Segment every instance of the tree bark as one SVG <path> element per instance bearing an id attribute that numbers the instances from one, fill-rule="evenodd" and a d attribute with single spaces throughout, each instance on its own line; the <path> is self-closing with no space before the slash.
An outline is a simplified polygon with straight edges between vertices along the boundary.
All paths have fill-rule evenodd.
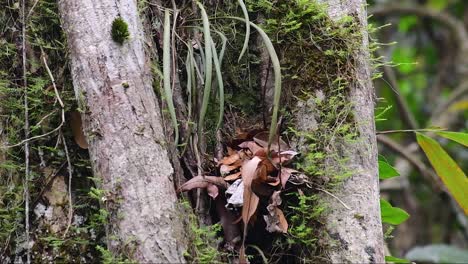
<path id="1" fill-rule="evenodd" d="M 355 57 L 356 81 L 350 88 L 350 96 L 349 100 L 352 104 L 358 135 L 353 145 L 344 144 L 337 148 L 343 151 L 348 159 L 347 167 L 354 174 L 346 179 L 334 192 L 334 197 L 324 193 L 323 198 L 330 209 L 325 219 L 327 232 L 330 236 L 323 240 L 324 247 L 329 249 L 327 253 L 332 263 L 384 263 L 384 251 L 382 227 L 380 211 L 377 153 L 377 146 L 375 133 L 374 110 L 374 92 L 370 77 L 369 54 L 367 49 L 368 43 L 365 2 L 361 0 L 330 0 L 324 1 L 328 8 L 328 14 L 333 20 L 337 20 L 346 15 L 357 17 L 360 23 L 362 34 L 362 48 L 356 51 Z M 307 129 L 310 122 L 310 115 L 298 115 L 298 125 Z M 306 109 L 299 109 L 298 113 L 308 113 Z M 343 202 L 348 208 L 344 207 Z"/>
<path id="2" fill-rule="evenodd" d="M 143 28 L 137 10 L 136 1 L 126 0 L 119 1 L 105 0 L 98 1 L 88 0 L 79 1 L 61 0 L 59 4 L 64 29 L 67 35 L 71 59 L 71 68 L 76 97 L 83 111 L 84 131 L 88 141 L 91 160 L 96 177 L 102 179 L 102 188 L 106 191 L 105 204 L 111 214 L 108 236 L 108 246 L 115 253 L 126 253 L 137 262 L 168 263 L 184 263 L 183 255 L 186 245 L 184 230 L 173 182 L 174 171 L 169 159 L 163 133 L 160 110 L 152 86 L 152 78 L 150 74 L 150 62 L 144 51 L 144 43 Z M 111 29 L 113 20 L 120 16 L 127 22 L 130 38 L 121 45 L 112 40 Z"/>

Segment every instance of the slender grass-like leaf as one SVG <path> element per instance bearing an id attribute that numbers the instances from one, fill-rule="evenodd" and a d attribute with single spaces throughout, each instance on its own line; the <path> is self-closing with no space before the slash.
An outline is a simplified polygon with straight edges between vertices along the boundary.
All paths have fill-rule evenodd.
<path id="1" fill-rule="evenodd" d="M 215 65 L 216 76 L 219 92 L 219 105 L 220 103 L 219 110 L 219 114 L 218 121 L 216 126 L 216 130 L 218 130 L 219 129 L 223 119 L 224 115 L 224 87 L 223 82 L 220 65 L 218 58 L 214 41 L 211 38 L 211 49 L 212 47 L 214 65 Z"/>
<path id="2" fill-rule="evenodd" d="M 193 61 L 193 48 L 189 45 L 188 44 L 188 49 L 186 61 L 186 65 L 187 83 L 187 88 L 186 86 L 187 91 L 188 103 L 187 101 L 188 114 L 188 118 L 191 118 L 192 114 L 192 90 L 194 86 L 193 85 L 192 87 L 194 75 L 193 77 L 194 70 Z"/>
<path id="3" fill-rule="evenodd" d="M 445 138 L 449 139 L 465 146 L 468 147 L 468 133 L 457 132 L 441 131 L 440 132 L 436 132 L 436 134 Z"/>
<path id="4" fill-rule="evenodd" d="M 220 36 L 222 43 L 222 47 L 218 57 L 219 59 L 219 65 L 222 66 L 222 63 L 226 47 L 227 41 L 227 39 L 225 35 L 221 32 L 217 30 L 214 31 Z"/>
<path id="5" fill-rule="evenodd" d="M 392 256 L 385 256 L 385 259 L 386 263 L 393 263 L 397 264 L 402 263 L 411 263 L 411 261 L 405 259 L 399 258 Z"/>
<path id="6" fill-rule="evenodd" d="M 208 106 L 211 89 L 212 73 L 212 51 L 210 41 L 211 43 L 210 25 L 209 21 L 208 16 L 203 6 L 200 2 L 196 2 L 201 11 L 202 20 L 203 24 L 203 30 L 205 46 L 204 45 L 205 55 L 205 80 L 202 103 L 199 118 L 198 129 L 200 133 L 203 127 L 204 120 Z"/>
<path id="7" fill-rule="evenodd" d="M 243 0 L 238 0 L 240 6 L 243 12 L 244 16 L 246 29 L 244 42 L 243 47 L 239 56 L 238 60 L 239 62 L 246 51 L 248 47 L 249 40 L 250 34 L 250 21 L 248 12 Z"/>
<path id="8" fill-rule="evenodd" d="M 227 39 L 225 35 L 221 32 L 217 30 L 212 30 L 217 34 L 218 34 L 221 39 L 222 43 L 222 47 L 220 52 L 218 56 L 220 65 L 222 65 L 222 62 L 224 55 L 227 43 Z M 204 30 L 203 29 L 202 27 L 194 26 L 184 26 L 184 28 L 192 28 Z M 203 57 L 203 54 L 202 55 Z"/>
<path id="9" fill-rule="evenodd" d="M 259 27 L 250 21 L 249 23 L 252 27 L 257 30 L 261 37 L 266 47 L 270 57 L 272 63 L 274 74 L 274 91 L 273 110 L 270 128 L 269 134 L 268 149 L 269 149 L 272 142 L 276 135 L 279 106 L 279 103 L 281 95 L 281 69 L 278 57 L 273 45 L 270 39 L 266 33 Z M 237 17 L 227 17 L 229 18 L 242 21 L 246 21 L 245 19 Z"/>
<path id="10" fill-rule="evenodd" d="M 163 38 L 163 73 L 164 79 L 163 77 L 164 94 L 167 104 L 171 119 L 174 127 L 175 137 L 175 144 L 177 144 L 179 136 L 177 120 L 174 106 L 172 93 L 171 86 L 171 51 L 170 44 L 171 40 L 170 35 L 170 14 L 168 8 L 165 11 L 165 17 Z"/>
<path id="11" fill-rule="evenodd" d="M 466 215 L 468 213 L 468 180 L 465 174 L 452 158 L 447 154 L 437 141 L 420 133 L 416 133 L 417 141 L 420 146 L 423 150 L 437 174 L 441 179 L 453 197 L 463 209 Z"/>

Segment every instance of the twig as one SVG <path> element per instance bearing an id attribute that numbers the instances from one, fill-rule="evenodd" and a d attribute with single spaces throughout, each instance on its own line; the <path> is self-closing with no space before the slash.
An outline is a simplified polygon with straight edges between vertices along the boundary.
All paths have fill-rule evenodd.
<path id="1" fill-rule="evenodd" d="M 401 115 L 403 120 L 408 126 L 408 127 L 412 129 L 416 129 L 420 127 L 419 126 L 417 122 L 415 117 L 411 111 L 406 100 L 399 92 L 400 91 L 399 87 L 395 73 L 392 68 L 388 65 L 384 63 L 383 68 L 384 74 L 388 80 L 389 84 L 394 92 L 396 101 Z"/>
<path id="2" fill-rule="evenodd" d="M 377 135 L 384 134 L 405 133 L 412 132 L 430 132 L 443 131 L 447 129 L 439 129 L 433 128 L 429 128 L 427 129 L 411 129 L 395 130 L 377 131 L 376 133 Z"/>
<path id="3" fill-rule="evenodd" d="M 325 193 L 331 196 L 341 203 L 346 209 L 351 210 L 353 210 L 348 206 L 343 202 L 343 201 L 333 194 L 325 190 L 320 188 L 316 188 L 316 189 Z"/>
<path id="4" fill-rule="evenodd" d="M 68 218 L 68 222 L 67 227 L 63 235 L 63 238 L 65 238 L 71 226 L 72 222 L 73 213 L 72 194 L 71 184 L 72 180 L 73 171 L 67 145 L 65 139 L 62 132 L 60 130 L 60 134 L 61 138 L 64 148 L 67 161 L 68 169 L 68 193 L 69 203 Z"/>
<path id="5" fill-rule="evenodd" d="M 24 116 L 25 120 L 24 127 L 25 133 L 25 137 L 28 138 L 30 133 L 29 128 L 29 120 L 28 97 L 27 68 L 26 63 L 26 33 L 25 0 L 21 0 L 21 13 L 22 35 L 22 62 L 23 78 L 24 100 L 24 109 L 25 113 Z M 29 209 L 30 203 L 29 182 L 30 174 L 29 161 L 30 151 L 29 144 L 30 143 L 26 142 L 25 147 L 25 177 L 23 185 L 24 185 L 25 207 L 25 229 L 27 256 L 27 264 L 31 263 L 30 237 L 30 220 L 29 215 L 30 207 Z"/>
<path id="6" fill-rule="evenodd" d="M 421 5 L 408 6 L 400 5 L 382 5 L 375 8 L 369 8 L 369 13 L 375 16 L 384 16 L 397 14 L 398 15 L 413 14 L 421 17 L 425 17 L 430 18 L 439 22 L 449 28 L 452 32 L 459 47 L 462 48 L 468 44 L 468 35 L 462 22 L 448 13 L 439 11 L 432 10 Z"/>
<path id="7" fill-rule="evenodd" d="M 27 17 L 26 15 L 26 19 L 30 19 L 29 18 L 32 14 L 34 9 L 39 1 L 40 0 L 35 0 L 35 1 L 29 11 Z"/>
<path id="8" fill-rule="evenodd" d="M 64 108 L 64 106 L 63 102 L 60 97 L 58 90 L 56 86 L 55 80 L 49 67 L 47 63 L 46 55 L 44 52 L 42 47 L 40 47 L 41 53 L 41 58 L 43 62 L 50 79 L 52 83 L 56 97 L 61 107 Z"/>
<path id="9" fill-rule="evenodd" d="M 3 149 L 16 147 L 24 144 L 26 148 L 26 146 L 30 141 L 34 140 L 47 136 L 56 132 L 63 126 L 63 121 L 59 126 L 52 130 L 46 133 L 36 136 L 31 137 L 24 140 L 16 144 L 12 145 L 2 146 Z M 64 113 L 62 113 L 63 118 L 64 117 Z"/>
<path id="10" fill-rule="evenodd" d="M 437 106 L 435 111 L 434 111 L 432 116 L 430 120 L 434 121 L 438 119 L 448 108 L 459 100 L 462 99 L 465 94 L 468 94 L 468 81 L 464 81 L 466 82 L 463 82 L 456 88 L 451 93 L 448 99 L 443 102 Z"/>

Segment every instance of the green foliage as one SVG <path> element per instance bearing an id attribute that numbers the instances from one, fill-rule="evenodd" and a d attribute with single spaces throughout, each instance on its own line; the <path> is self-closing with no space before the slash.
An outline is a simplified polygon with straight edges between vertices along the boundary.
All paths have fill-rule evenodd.
<path id="1" fill-rule="evenodd" d="M 112 39 L 117 43 L 121 45 L 128 39 L 129 39 L 130 35 L 127 22 L 121 17 L 118 17 L 113 20 L 112 24 L 111 33 Z"/>
<path id="2" fill-rule="evenodd" d="M 418 17 L 414 15 L 408 15 L 410 16 L 405 16 L 401 17 L 398 24 L 398 28 L 400 32 L 405 33 L 409 31 L 412 28 L 418 23 Z"/>
<path id="3" fill-rule="evenodd" d="M 318 230 L 315 229 L 320 227 L 313 225 L 326 209 L 325 206 L 319 203 L 319 196 L 315 195 L 299 195 L 294 193 L 295 198 L 298 200 L 298 204 L 293 198 L 294 204 L 289 205 L 288 207 L 291 211 L 290 221 L 292 225 L 288 231 L 288 235 L 291 236 L 289 240 L 291 244 L 301 244 L 310 250 L 315 247 L 316 247 L 317 235 Z"/>
<path id="4" fill-rule="evenodd" d="M 468 213 L 468 196 L 466 190 L 468 190 L 468 180 L 465 174 L 452 158 L 448 155 L 438 142 L 431 138 L 420 133 L 416 133 L 418 143 L 426 155 L 437 174 L 442 180 L 445 185 L 454 198 L 463 209 L 465 213 Z M 454 134 L 445 134 L 445 136 L 449 135 L 453 138 Z M 460 140 L 460 137 L 456 138 Z"/>
<path id="5" fill-rule="evenodd" d="M 468 250 L 458 248 L 453 246 L 440 244 L 435 244 L 422 247 L 416 247 L 412 249 L 407 253 L 405 257 L 410 260 L 419 263 L 465 263 L 468 259 Z"/>
<path id="6" fill-rule="evenodd" d="M 445 131 L 437 131 L 439 132 L 434 132 L 438 135 L 443 137 L 454 141 L 458 143 L 464 145 L 462 146 L 468 147 L 468 133 L 455 132 Z"/>
<path id="7" fill-rule="evenodd" d="M 380 202 L 382 221 L 382 222 L 394 225 L 398 225 L 405 221 L 409 218 L 409 214 L 407 213 L 403 210 L 399 208 L 395 207 L 392 206 L 388 201 L 381 199 Z"/>
<path id="8" fill-rule="evenodd" d="M 209 226 L 203 226 L 198 223 L 197 217 L 192 211 L 192 209 L 188 201 L 181 201 L 181 207 L 188 213 L 183 217 L 188 220 L 188 230 L 190 242 L 190 246 L 189 251 L 184 254 L 187 260 L 191 263 L 222 263 L 221 259 L 225 254 L 220 251 L 216 246 L 218 243 L 217 235 L 221 230 L 221 224 L 216 224 Z"/>
<path id="9" fill-rule="evenodd" d="M 22 86 L 22 50 L 17 45 L 21 28 L 18 18 L 20 9 L 12 2 L 0 0 L 0 5 L 6 8 L 0 9 L 0 23 L 2 27 L 2 37 L 0 41 L 0 93 L 2 122 L 0 126 L 0 205 L 0 241 L 2 241 L 2 254 L 0 262 L 5 261 L 3 257 L 22 258 L 25 228 L 24 187 L 29 184 L 30 196 L 30 239 L 34 241 L 33 252 L 33 261 L 68 262 L 90 261 L 97 255 L 95 245 L 103 245 L 104 228 L 102 223 L 93 223 L 92 216 L 99 211 L 99 204 L 88 196 L 88 188 L 93 184 L 87 177 L 92 175 L 88 155 L 73 142 L 71 132 L 66 124 L 59 128 L 62 121 L 62 109 L 58 103 L 51 81 L 41 58 L 44 56 L 55 80 L 66 112 L 76 107 L 65 48 L 66 42 L 60 23 L 56 1 L 50 0 L 38 1 L 27 19 L 27 93 L 29 108 L 30 137 L 38 137 L 30 142 L 30 164 L 31 176 L 28 182 L 24 180 L 24 146 L 2 148 L 6 145 L 15 145 L 24 140 L 24 90 Z M 44 195 L 56 175 L 66 175 L 67 161 L 61 137 L 63 133 L 73 168 L 72 184 L 74 188 L 73 201 L 74 220 L 81 219 L 79 224 L 71 225 L 66 236 L 62 233 L 51 233 L 51 223 L 36 215 L 32 212 L 39 203 L 46 205 Z"/>
<path id="10" fill-rule="evenodd" d="M 399 258 L 392 256 L 385 256 L 385 260 L 388 264 L 388 262 L 393 263 L 411 263 L 410 261 L 405 259 Z"/>
<path id="11" fill-rule="evenodd" d="M 400 175 L 398 172 L 398 171 L 385 161 L 381 160 L 378 161 L 379 169 L 379 179 L 384 180 L 382 179 L 387 179 L 399 176 Z"/>
<path id="12" fill-rule="evenodd" d="M 203 128 L 204 120 L 208 107 L 212 81 L 212 63 L 213 65 L 212 56 L 211 39 L 210 28 L 210 24 L 208 16 L 203 5 L 199 2 L 196 3 L 200 9 L 202 17 L 203 28 L 203 32 L 205 45 L 204 49 L 205 61 L 204 59 L 205 67 L 205 81 L 204 86 L 202 103 L 200 109 L 198 125 L 199 134 L 201 134 Z"/>

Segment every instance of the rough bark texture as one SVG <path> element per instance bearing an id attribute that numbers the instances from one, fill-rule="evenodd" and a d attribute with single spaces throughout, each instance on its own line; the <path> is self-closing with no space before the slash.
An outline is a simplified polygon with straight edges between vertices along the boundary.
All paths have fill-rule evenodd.
<path id="1" fill-rule="evenodd" d="M 141 263 L 179 263 L 184 262 L 182 255 L 186 247 L 181 214 L 177 207 L 177 200 L 173 180 L 173 169 L 167 154 L 161 121 L 160 110 L 152 86 L 150 71 L 150 62 L 144 51 L 144 40 L 142 24 L 138 16 L 136 1 L 128 0 L 117 1 L 109 0 L 84 0 L 80 1 L 62 0 L 59 4 L 64 29 L 68 38 L 68 44 L 72 63 L 71 67 L 76 96 L 85 112 L 83 116 L 85 133 L 89 142 L 89 149 L 95 175 L 103 180 L 102 188 L 107 191 L 105 206 L 111 211 L 112 217 L 108 236 L 110 249 L 116 252 L 123 251 L 132 253 L 132 258 Z M 128 23 L 130 38 L 121 45 L 113 41 L 110 33 L 113 20 L 120 16 Z M 111 239 L 114 235 L 119 238 L 118 241 Z"/>
<path id="2" fill-rule="evenodd" d="M 330 0 L 322 2 L 327 3 L 329 16 L 335 20 L 347 14 L 358 17 L 362 27 L 363 36 L 362 49 L 356 52 L 356 82 L 350 89 L 350 101 L 354 108 L 358 137 L 353 145 L 344 145 L 340 147 L 348 159 L 348 169 L 354 173 L 339 186 L 334 194 L 352 210 L 348 210 L 338 199 L 327 195 L 323 197 L 330 209 L 325 219 L 327 231 L 329 237 L 323 241 L 325 248 L 329 248 L 328 254 L 332 263 L 384 263 L 384 250 L 382 228 L 380 213 L 377 156 L 377 146 L 375 134 L 374 109 L 374 92 L 370 78 L 369 55 L 367 50 L 368 42 L 366 28 L 366 22 L 365 1 L 359 0 Z M 303 124 L 307 129 L 308 115 L 298 115 L 299 124 Z M 303 109 L 297 113 L 307 113 L 307 109 Z"/>

